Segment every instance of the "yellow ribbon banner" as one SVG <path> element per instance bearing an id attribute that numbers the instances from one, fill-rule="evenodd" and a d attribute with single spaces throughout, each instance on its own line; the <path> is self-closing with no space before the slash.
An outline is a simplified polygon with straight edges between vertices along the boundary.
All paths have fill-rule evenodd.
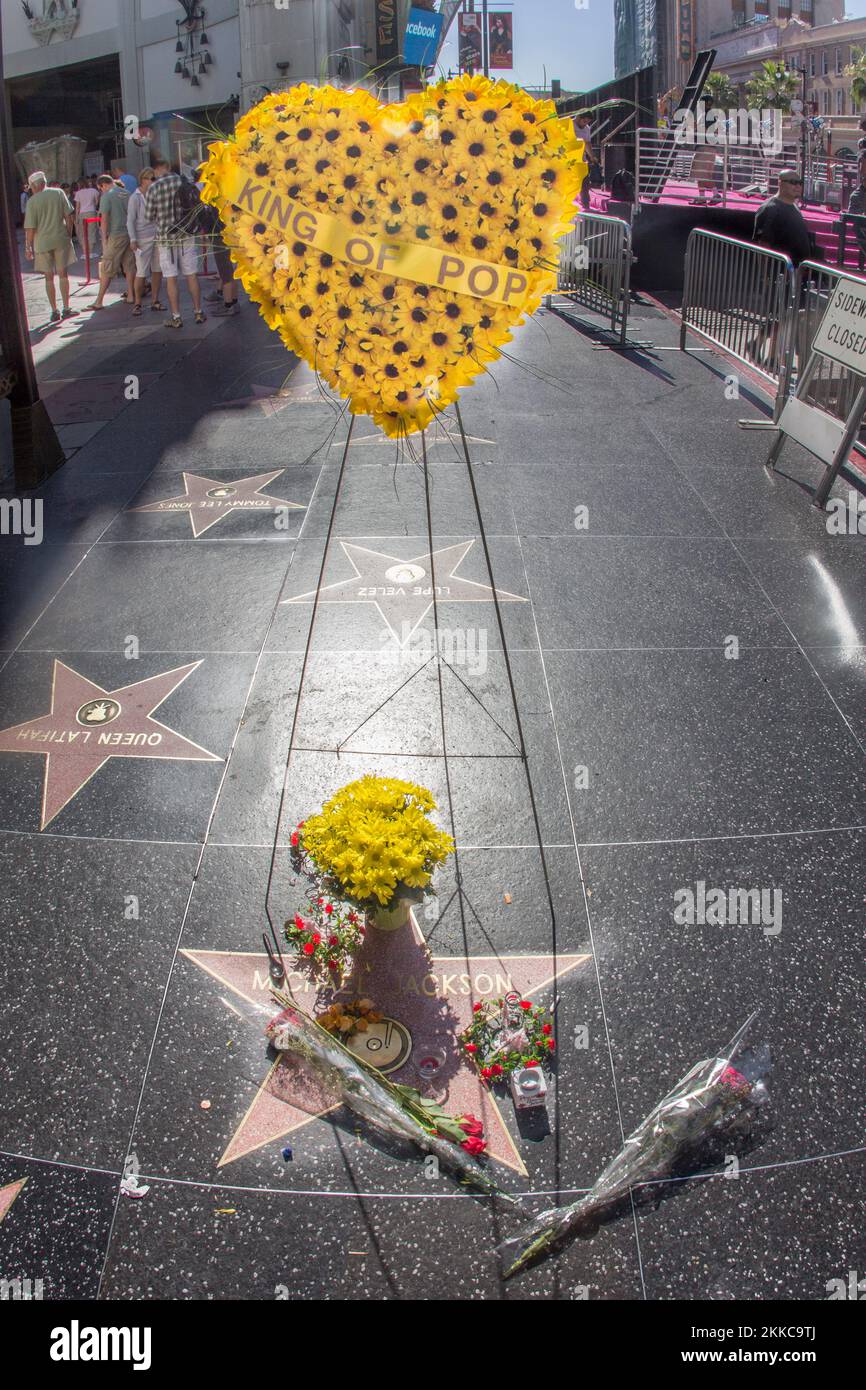
<path id="1" fill-rule="evenodd" d="M 434 247 L 359 234 L 356 227 L 331 214 L 308 209 L 236 168 L 220 186 L 221 197 L 246 214 L 360 269 L 368 269 L 506 305 L 517 305 L 529 290 L 529 277 L 524 271 L 472 258 Z"/>

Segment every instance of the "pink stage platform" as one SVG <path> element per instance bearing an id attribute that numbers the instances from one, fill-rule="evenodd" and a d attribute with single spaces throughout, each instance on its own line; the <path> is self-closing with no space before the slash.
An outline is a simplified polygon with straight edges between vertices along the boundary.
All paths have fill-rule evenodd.
<path id="1" fill-rule="evenodd" d="M 835 266 L 837 262 L 838 246 L 838 236 L 835 226 L 840 216 L 839 211 L 820 205 L 810 205 L 802 209 L 803 215 L 811 231 L 815 233 L 823 258 L 829 266 Z M 681 208 L 689 208 L 697 214 L 702 210 L 689 201 L 698 196 L 697 186 L 677 181 L 674 194 L 663 193 L 657 201 L 651 203 L 642 198 L 641 202 L 649 206 L 667 206 Z M 743 213 L 755 213 L 764 199 L 760 196 L 746 197 L 739 193 L 729 193 L 726 198 L 724 206 L 727 211 Z M 860 270 L 858 253 L 849 228 L 846 242 L 844 265 L 855 273 L 865 273 Z M 591 189 L 590 199 L 593 210 L 604 213 L 611 199 L 610 194 L 605 190 Z M 721 210 L 722 202 L 710 206 Z"/>

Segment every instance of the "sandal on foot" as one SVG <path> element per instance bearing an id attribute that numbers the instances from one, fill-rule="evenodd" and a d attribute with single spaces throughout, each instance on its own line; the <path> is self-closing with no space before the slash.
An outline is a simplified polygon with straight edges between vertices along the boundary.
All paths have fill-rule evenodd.
<path id="1" fill-rule="evenodd" d="M 201 311 L 197 311 L 195 314 L 195 324 L 203 324 L 206 320 L 206 315 Z"/>
<path id="2" fill-rule="evenodd" d="M 176 329 L 182 328 L 183 324 L 182 318 L 178 315 L 172 315 L 167 321 L 165 326 L 169 328 Z"/>
<path id="3" fill-rule="evenodd" d="M 152 303 L 150 307 L 152 312 L 156 312 L 163 311 L 164 307 L 162 303 L 157 300 Z"/>
<path id="4" fill-rule="evenodd" d="M 142 316 L 143 310 L 141 304 L 136 304 L 132 311 L 132 316 L 137 317 Z"/>

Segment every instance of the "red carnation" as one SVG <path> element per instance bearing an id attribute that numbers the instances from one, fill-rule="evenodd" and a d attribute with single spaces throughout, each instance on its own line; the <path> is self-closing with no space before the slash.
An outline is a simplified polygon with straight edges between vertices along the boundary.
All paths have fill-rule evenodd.
<path id="1" fill-rule="evenodd" d="M 299 914 L 296 914 L 294 920 L 295 925 L 298 930 L 305 930 L 305 924 L 302 918 Z"/>
<path id="2" fill-rule="evenodd" d="M 321 935 L 317 932 L 313 932 L 311 938 L 313 945 L 318 945 L 321 941 Z"/>
<path id="3" fill-rule="evenodd" d="M 543 1034 L 548 1035 L 552 1034 L 552 1025 L 548 1023 L 549 1024 L 544 1024 L 542 1030 Z"/>
<path id="4" fill-rule="evenodd" d="M 296 831 L 291 834 L 290 841 L 292 847 L 297 847 L 299 843 L 299 835 L 297 831 Z"/>
<path id="5" fill-rule="evenodd" d="M 497 1063 L 494 1063 L 491 1068 L 491 1071 L 494 1076 L 499 1076 L 503 1074 L 503 1069 L 501 1065 Z"/>
<path id="6" fill-rule="evenodd" d="M 303 953 L 308 956 L 310 956 L 315 952 L 315 947 L 313 943 L 308 941 L 303 944 Z"/>
<path id="7" fill-rule="evenodd" d="M 325 915 L 331 915 L 333 912 L 333 908 L 332 904 L 327 904 L 324 909 Z"/>
<path id="8" fill-rule="evenodd" d="M 530 1001 L 524 1000 L 520 1002 L 519 1006 L 522 1010 L 527 1011 L 531 1010 L 532 1006 Z"/>
<path id="9" fill-rule="evenodd" d="M 339 937 L 333 934 L 329 936 L 328 942 L 329 946 L 333 947 L 339 944 Z"/>
<path id="10" fill-rule="evenodd" d="M 480 1073 L 483 1079 L 487 1080 L 491 1077 L 492 1073 L 492 1069 L 489 1067 L 482 1068 Z"/>
<path id="11" fill-rule="evenodd" d="M 471 1043 L 466 1043 L 464 1046 L 464 1050 L 468 1053 L 473 1054 L 477 1053 L 478 1049 L 476 1044 Z"/>

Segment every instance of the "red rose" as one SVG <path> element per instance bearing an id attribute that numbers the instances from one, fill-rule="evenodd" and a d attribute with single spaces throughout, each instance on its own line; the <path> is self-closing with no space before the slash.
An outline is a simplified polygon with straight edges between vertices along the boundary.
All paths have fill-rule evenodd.
<path id="1" fill-rule="evenodd" d="M 297 831 L 293 832 L 290 838 L 290 842 L 292 847 L 297 847 L 299 842 L 299 836 Z"/>
<path id="2" fill-rule="evenodd" d="M 473 1012 L 477 1012 L 481 1010 L 484 1005 L 480 1002 L 473 1004 Z"/>
<path id="3" fill-rule="evenodd" d="M 329 969 L 335 972 L 338 968 L 338 963 L 334 960 L 329 959 L 327 963 Z"/>
<path id="4" fill-rule="evenodd" d="M 547 1046 L 549 1051 L 554 1052 L 556 1044 L 553 1038 L 549 1038 L 547 1041 Z"/>
<path id="5" fill-rule="evenodd" d="M 487 1144 L 479 1138 L 471 1136 L 461 1143 L 461 1148 L 465 1150 L 474 1156 L 478 1156 L 484 1153 Z"/>
<path id="6" fill-rule="evenodd" d="M 464 1046 L 464 1050 L 469 1053 L 473 1054 L 477 1053 L 478 1049 L 476 1044 L 471 1043 L 466 1043 Z"/>
<path id="7" fill-rule="evenodd" d="M 331 915 L 333 912 L 333 908 L 332 904 L 327 904 L 324 909 L 325 915 Z"/>
<path id="8" fill-rule="evenodd" d="M 305 930 L 305 924 L 302 918 L 299 914 L 296 914 L 294 920 L 295 925 L 298 930 Z"/>
<path id="9" fill-rule="evenodd" d="M 333 947 L 339 945 L 339 940 L 338 936 L 334 935 L 330 935 L 328 941 L 329 946 Z"/>
<path id="10" fill-rule="evenodd" d="M 322 905 L 324 901 L 323 896 L 322 898 L 321 896 L 317 898 L 317 903 L 320 907 Z"/>
<path id="11" fill-rule="evenodd" d="M 310 956 L 315 952 L 315 947 L 313 943 L 308 941 L 303 944 L 303 953 L 308 956 Z"/>
<path id="12" fill-rule="evenodd" d="M 298 822 L 298 827 L 299 829 L 303 827 L 306 821 L 302 820 Z"/>
<path id="13" fill-rule="evenodd" d="M 470 1114 L 459 1118 L 458 1122 L 462 1130 L 468 1135 L 474 1137 L 481 1137 L 483 1134 L 483 1126 L 480 1120 Z"/>
<path id="14" fill-rule="evenodd" d="M 527 1011 L 531 1010 L 532 1006 L 530 1001 L 524 1000 L 520 1002 L 519 1006 L 522 1010 Z"/>
<path id="15" fill-rule="evenodd" d="M 490 1078 L 492 1074 L 492 1069 L 489 1067 L 482 1068 L 480 1073 L 482 1077 L 486 1080 Z"/>
<path id="16" fill-rule="evenodd" d="M 524 1068 L 537 1068 L 540 1064 L 537 1060 L 533 1059 L 529 1059 L 524 1062 Z"/>
<path id="17" fill-rule="evenodd" d="M 317 932 L 313 932 L 311 938 L 313 945 L 318 945 L 321 941 L 321 935 Z"/>
<path id="18" fill-rule="evenodd" d="M 552 1032 L 552 1025 L 548 1023 L 543 1025 L 542 1031 L 544 1035 L 550 1035 Z"/>
<path id="19" fill-rule="evenodd" d="M 499 1076 L 503 1074 L 503 1069 L 501 1065 L 496 1063 L 491 1066 L 491 1071 L 494 1076 Z"/>

